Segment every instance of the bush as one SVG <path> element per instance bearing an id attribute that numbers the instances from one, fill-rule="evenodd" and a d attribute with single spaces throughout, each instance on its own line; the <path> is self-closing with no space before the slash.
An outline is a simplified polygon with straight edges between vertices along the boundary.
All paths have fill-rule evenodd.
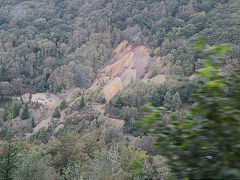
<path id="1" fill-rule="evenodd" d="M 6 109 L 5 107 L 3 116 L 3 120 L 5 123 L 8 119 L 8 113 L 9 113 L 7 108 Z"/>
<path id="2" fill-rule="evenodd" d="M 39 101 L 33 103 L 33 108 L 35 109 L 39 109 L 40 105 L 38 102 Z"/>
<path id="3" fill-rule="evenodd" d="M 37 140 L 43 143 L 47 143 L 49 141 L 50 137 L 51 136 L 53 132 L 53 128 L 50 126 L 46 129 L 41 130 L 32 136 L 30 138 L 31 141 L 36 140 Z"/>
<path id="4" fill-rule="evenodd" d="M 64 99 L 63 99 L 60 105 L 60 109 L 62 110 L 66 108 L 67 106 L 67 101 Z"/>
<path id="5" fill-rule="evenodd" d="M 154 57 L 154 49 L 152 49 L 149 54 L 150 57 Z"/>
<path id="6" fill-rule="evenodd" d="M 55 109 L 52 117 L 56 118 L 60 118 L 61 116 L 61 114 L 58 107 L 55 108 Z"/>
<path id="7" fill-rule="evenodd" d="M 110 127 L 106 130 L 105 137 L 105 141 L 108 143 L 117 138 L 121 137 L 122 133 L 120 128 L 114 127 Z"/>

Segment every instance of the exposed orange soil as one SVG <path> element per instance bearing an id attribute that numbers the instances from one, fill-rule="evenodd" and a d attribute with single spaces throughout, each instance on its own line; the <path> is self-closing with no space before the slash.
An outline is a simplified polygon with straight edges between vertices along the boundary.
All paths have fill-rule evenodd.
<path id="1" fill-rule="evenodd" d="M 119 44 L 115 49 L 114 51 L 114 55 L 117 56 L 119 55 L 126 49 L 131 48 L 128 42 L 128 41 L 125 40 Z M 128 49 L 130 50 L 132 49 Z"/>
<path id="2" fill-rule="evenodd" d="M 110 83 L 105 86 L 103 91 L 106 99 L 108 101 L 114 96 L 118 93 L 118 91 L 122 90 L 122 83 L 120 78 L 118 77 L 117 77 L 113 79 Z"/>
<path id="3" fill-rule="evenodd" d="M 129 83 L 133 80 L 140 79 L 144 77 L 146 73 L 146 69 L 153 60 L 149 55 L 150 49 L 144 46 L 138 46 L 134 48 L 130 45 L 129 45 L 127 41 L 123 41 L 114 51 L 115 56 L 113 59 L 113 63 L 104 67 L 101 71 L 98 77 L 92 85 L 90 89 L 94 90 L 104 81 L 106 85 L 103 88 L 103 92 L 107 101 L 108 101 L 113 97 L 121 90 L 127 87 Z M 165 76 L 162 75 L 155 78 L 155 80 L 161 83 L 165 81 Z"/>

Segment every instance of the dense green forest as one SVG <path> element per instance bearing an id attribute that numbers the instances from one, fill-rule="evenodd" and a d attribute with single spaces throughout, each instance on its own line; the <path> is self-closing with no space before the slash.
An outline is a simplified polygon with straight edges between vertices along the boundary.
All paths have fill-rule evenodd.
<path id="1" fill-rule="evenodd" d="M 18 0 L 14 1 L 2 0 L 0 6 L 0 94 L 4 96 L 21 94 L 29 89 L 39 92 L 49 90 L 55 92 L 74 87 L 87 87 L 96 75 L 100 67 L 112 58 L 112 50 L 123 40 L 128 40 L 132 43 L 137 44 L 144 44 L 155 49 L 154 54 L 163 58 L 168 69 L 166 73 L 182 75 L 192 75 L 199 64 L 198 57 L 190 48 L 191 42 L 200 36 L 208 38 L 210 44 L 229 43 L 235 54 L 234 56 L 226 60 L 227 62 L 235 65 L 240 55 L 239 48 L 239 0 L 157 0 L 121 1 L 115 0 L 111 1 L 103 0 L 48 0 L 28 1 Z"/>
<path id="2" fill-rule="evenodd" d="M 239 75 L 240 51 L 240 0 L 0 0 L 0 180 L 85 180 L 158 179 L 240 179 L 240 141 L 239 137 L 240 113 L 239 95 L 240 95 Z M 140 52 L 146 53 L 150 63 L 144 68 L 144 72 L 139 78 L 116 81 L 125 71 L 112 76 L 113 67 L 104 77 L 105 68 L 117 62 L 117 69 L 128 52 L 133 56 Z M 110 99 L 106 98 L 107 87 L 117 82 L 122 87 Z M 130 76 L 135 67 L 127 67 L 128 60 L 121 68 L 130 69 L 125 76 Z M 116 53 L 116 48 L 126 43 L 121 53 Z M 152 80 L 157 77 L 164 78 L 160 83 Z M 109 76 L 110 80 L 100 81 L 100 79 Z M 128 85 L 123 84 L 128 80 Z"/>

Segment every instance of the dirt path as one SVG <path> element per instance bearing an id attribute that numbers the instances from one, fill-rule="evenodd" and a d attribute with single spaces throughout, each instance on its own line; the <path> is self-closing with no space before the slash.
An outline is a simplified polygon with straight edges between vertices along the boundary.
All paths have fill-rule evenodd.
<path id="1" fill-rule="evenodd" d="M 46 115 L 47 118 L 41 121 L 33 130 L 33 134 L 37 133 L 39 131 L 44 128 L 48 128 L 51 123 L 52 119 L 53 110 L 49 110 Z"/>
<path id="2" fill-rule="evenodd" d="M 53 109 L 57 107 L 60 103 L 61 102 L 61 98 L 57 95 L 48 93 L 35 93 L 37 94 L 32 94 L 32 102 L 37 102 L 44 105 L 45 106 L 51 109 Z M 27 93 L 22 96 L 24 102 L 30 101 L 29 100 L 29 95 L 31 94 Z"/>

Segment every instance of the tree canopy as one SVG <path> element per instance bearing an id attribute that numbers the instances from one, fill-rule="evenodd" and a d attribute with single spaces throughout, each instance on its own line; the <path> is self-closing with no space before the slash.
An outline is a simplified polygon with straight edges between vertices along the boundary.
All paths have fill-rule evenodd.
<path id="1" fill-rule="evenodd" d="M 111 1 L 93 0 L 89 1 L 77 0 L 72 1 L 66 0 L 61 1 L 55 0 L 46 0 L 16 1 L 7 0 L 1 1 L 0 14 L 0 84 L 9 87 L 10 83 L 14 88 L 13 91 L 9 91 L 9 94 L 0 90 L 2 97 L 8 95 L 18 95 L 25 91 L 23 89 L 31 88 L 36 92 L 42 92 L 48 90 L 55 92 L 59 92 L 63 89 L 68 89 L 74 87 L 86 88 L 97 74 L 100 67 L 112 58 L 112 51 L 122 40 L 128 40 L 131 44 L 146 45 L 152 47 L 151 56 L 161 56 L 161 58 L 168 68 L 165 73 L 189 76 L 195 72 L 196 64 L 199 58 L 189 47 L 189 44 L 199 36 L 203 36 L 209 39 L 210 45 L 228 42 L 237 57 L 231 57 L 225 61 L 234 65 L 238 64 L 239 54 L 239 42 L 238 34 L 240 33 L 238 28 L 239 16 L 238 10 L 240 7 L 238 0 L 206 0 L 202 1 L 190 0 L 161 0 L 121 1 L 115 0 Z M 162 69 L 161 65 L 157 65 L 158 69 Z"/>

